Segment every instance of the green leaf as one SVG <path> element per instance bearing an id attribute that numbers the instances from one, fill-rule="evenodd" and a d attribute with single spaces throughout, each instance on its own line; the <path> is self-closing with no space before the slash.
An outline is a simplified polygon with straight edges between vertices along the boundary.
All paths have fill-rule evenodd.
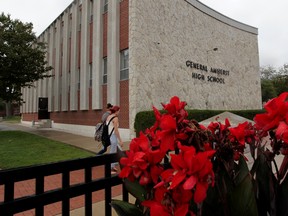
<path id="1" fill-rule="evenodd" d="M 215 174 L 215 186 L 213 187 L 209 187 L 208 191 L 207 192 L 207 196 L 203 203 L 202 214 L 204 216 L 211 216 L 209 215 L 217 216 L 230 215 L 229 211 L 230 211 L 227 201 L 227 194 L 231 192 L 233 189 L 233 183 L 225 167 L 222 163 L 216 165 L 218 165 L 217 171 Z"/>
<path id="2" fill-rule="evenodd" d="M 209 215 L 218 216 L 226 215 L 233 216 L 240 216 L 244 215 L 253 216 L 257 216 L 258 214 L 257 205 L 254 192 L 252 180 L 253 180 L 249 173 L 249 170 L 245 158 L 241 157 L 238 164 L 234 163 L 234 169 L 236 173 L 234 178 L 232 179 L 228 173 L 223 164 L 219 164 L 219 166 L 215 175 L 216 177 L 215 188 L 209 188 L 207 193 L 207 197 L 203 204 L 203 216 L 211 216 Z"/>
<path id="3" fill-rule="evenodd" d="M 288 200 L 288 176 L 287 174 L 284 180 L 281 184 L 278 193 L 279 191 L 279 196 L 277 200 L 278 202 L 278 208 L 277 215 L 282 216 L 287 216 L 288 214 L 288 210 L 287 206 Z"/>
<path id="4" fill-rule="evenodd" d="M 222 216 L 224 215 L 224 211 L 223 207 L 224 207 L 223 203 L 221 203 L 221 198 L 218 192 L 219 191 L 216 185 L 213 187 L 209 187 L 207 191 L 207 196 L 203 203 L 202 208 L 202 216 L 212 216 L 210 215 L 217 216 Z"/>
<path id="5" fill-rule="evenodd" d="M 260 163 L 259 156 L 254 162 L 252 167 L 250 171 L 250 172 L 253 177 L 255 173 L 259 167 Z"/>
<path id="6" fill-rule="evenodd" d="M 115 210 L 117 212 L 118 216 L 143 216 L 143 214 L 141 210 L 134 205 L 130 203 L 124 201 L 118 200 L 112 200 L 111 205 Z"/>
<path id="7" fill-rule="evenodd" d="M 254 191 L 251 177 L 247 174 L 245 178 L 240 182 L 238 182 L 238 184 L 234 189 L 229 198 L 228 198 L 230 206 L 230 212 L 232 216 L 243 216 L 241 215 L 250 216 L 257 216 L 258 214 L 257 206 Z"/>
<path id="8" fill-rule="evenodd" d="M 271 162 L 267 161 L 267 160 L 264 154 L 260 154 L 255 162 L 259 163 L 257 167 L 257 169 L 255 169 L 256 176 L 255 181 L 256 179 L 256 190 L 255 194 L 257 194 L 257 200 L 259 215 L 267 215 L 267 213 L 274 215 L 276 204 L 275 196 L 277 188 L 277 181 L 273 173 L 272 172 L 271 166 Z"/>
<path id="9" fill-rule="evenodd" d="M 127 179 L 125 179 L 124 182 L 125 187 L 130 194 L 131 194 L 137 199 L 141 202 L 145 200 L 146 200 L 147 194 L 147 192 L 144 187 L 140 185 L 138 181 L 136 181 L 132 182 Z"/>
<path id="10" fill-rule="evenodd" d="M 240 184 L 246 177 L 249 173 L 249 170 L 246 162 L 243 156 L 241 156 L 239 160 L 239 162 L 238 166 L 235 166 L 237 170 L 236 172 L 236 176 L 234 180 L 234 182 L 236 185 L 236 186 Z"/>

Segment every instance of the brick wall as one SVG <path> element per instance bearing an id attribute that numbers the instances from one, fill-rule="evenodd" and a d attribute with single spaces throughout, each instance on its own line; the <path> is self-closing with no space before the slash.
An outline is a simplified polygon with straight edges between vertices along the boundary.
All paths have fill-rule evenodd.
<path id="1" fill-rule="evenodd" d="M 129 0 L 123 0 L 120 4 L 120 50 L 127 49 L 129 46 Z"/>
<path id="2" fill-rule="evenodd" d="M 107 55 L 107 30 L 108 18 L 108 14 L 107 11 L 104 15 L 103 13 L 103 57 L 106 57 Z"/>
<path id="3" fill-rule="evenodd" d="M 129 80 L 125 80 L 120 82 L 120 116 L 119 114 L 120 127 L 125 128 L 129 128 Z"/>

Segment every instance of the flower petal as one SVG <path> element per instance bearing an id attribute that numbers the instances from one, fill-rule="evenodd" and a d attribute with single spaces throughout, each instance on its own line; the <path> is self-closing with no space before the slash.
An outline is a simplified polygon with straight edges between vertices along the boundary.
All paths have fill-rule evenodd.
<path id="1" fill-rule="evenodd" d="M 186 190 L 191 190 L 195 186 L 197 182 L 197 178 L 193 175 L 191 176 L 187 179 L 183 185 L 183 188 Z"/>

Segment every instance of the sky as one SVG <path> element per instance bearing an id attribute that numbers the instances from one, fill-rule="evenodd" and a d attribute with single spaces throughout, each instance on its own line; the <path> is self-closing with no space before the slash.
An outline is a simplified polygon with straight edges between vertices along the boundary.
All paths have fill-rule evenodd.
<path id="1" fill-rule="evenodd" d="M 204 4 L 226 16 L 248 25 L 258 28 L 258 41 L 260 65 L 261 67 L 272 66 L 276 68 L 282 67 L 284 64 L 288 64 L 288 23 L 287 25 L 288 15 L 287 11 L 288 5 L 288 1 L 284 0 L 274 0 L 273 2 L 266 0 L 199 0 Z M 0 12 L 5 12 L 5 15 L 10 14 L 12 19 L 18 19 L 24 22 L 32 22 L 36 36 L 40 35 L 74 0 L 0 0 Z"/>

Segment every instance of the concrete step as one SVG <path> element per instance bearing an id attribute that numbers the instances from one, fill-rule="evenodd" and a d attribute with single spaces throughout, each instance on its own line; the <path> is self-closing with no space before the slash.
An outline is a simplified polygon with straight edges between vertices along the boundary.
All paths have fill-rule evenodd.
<path id="1" fill-rule="evenodd" d="M 36 122 L 32 122 L 32 126 L 36 128 L 52 128 L 52 121 L 49 119 L 42 119 Z"/>

